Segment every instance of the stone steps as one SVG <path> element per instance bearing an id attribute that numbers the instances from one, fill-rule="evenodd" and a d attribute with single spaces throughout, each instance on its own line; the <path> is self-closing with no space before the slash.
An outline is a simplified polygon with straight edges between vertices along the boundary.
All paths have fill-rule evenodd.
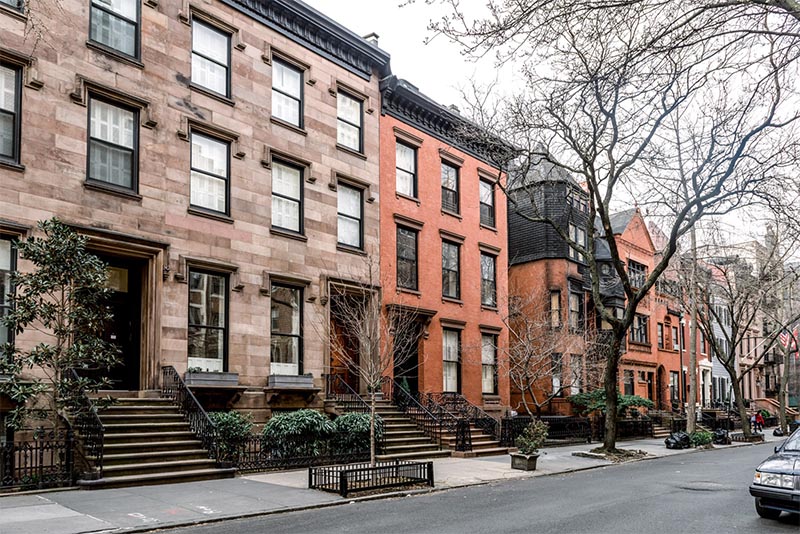
<path id="1" fill-rule="evenodd" d="M 129 475 L 106 477 L 96 480 L 79 480 L 77 485 L 84 489 L 99 489 L 150 485 L 207 480 L 225 478 L 232 478 L 235 474 L 235 468 L 214 468 L 210 469 L 202 469 L 173 472 L 162 472 L 139 475 Z"/>

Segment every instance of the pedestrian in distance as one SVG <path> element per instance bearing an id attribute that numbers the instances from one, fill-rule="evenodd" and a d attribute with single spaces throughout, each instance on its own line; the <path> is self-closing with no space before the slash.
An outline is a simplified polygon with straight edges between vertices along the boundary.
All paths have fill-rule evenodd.
<path id="1" fill-rule="evenodd" d="M 763 427 L 765 422 L 763 417 L 761 413 L 757 411 L 756 416 L 756 431 L 759 432 L 763 431 Z"/>
<path id="2" fill-rule="evenodd" d="M 750 418 L 750 427 L 754 432 L 757 431 L 756 428 L 756 415 L 754 414 L 752 414 Z"/>

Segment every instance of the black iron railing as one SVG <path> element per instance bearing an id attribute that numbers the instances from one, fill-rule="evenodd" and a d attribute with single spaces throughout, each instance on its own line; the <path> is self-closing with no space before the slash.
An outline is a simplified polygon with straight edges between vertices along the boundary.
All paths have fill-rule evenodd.
<path id="1" fill-rule="evenodd" d="M 326 377 L 326 398 L 334 400 L 347 412 L 366 413 L 371 413 L 370 405 L 348 384 L 340 374 L 328 374 Z"/>
<path id="2" fill-rule="evenodd" d="M 629 439 L 652 438 L 654 435 L 654 427 L 652 419 L 639 418 L 637 419 L 618 419 L 616 424 L 617 428 L 617 439 Z M 593 435 L 593 439 L 603 441 L 605 430 L 605 414 L 594 417 L 592 421 Z"/>
<path id="3" fill-rule="evenodd" d="M 556 444 L 560 442 L 590 442 L 592 437 L 591 419 L 584 417 L 552 416 L 543 416 L 539 418 L 548 424 L 548 435 L 546 444 Z M 500 436 L 501 447 L 514 447 L 516 439 L 535 419 L 529 416 L 517 416 L 515 417 L 505 417 L 500 420 L 501 429 Z"/>
<path id="4" fill-rule="evenodd" d="M 274 443 L 263 436 L 253 435 L 243 441 L 230 456 L 229 461 L 233 463 L 239 472 L 254 472 L 287 469 L 292 469 L 313 466 L 369 461 L 370 453 L 368 440 L 355 443 L 351 433 L 335 433 L 324 438 L 304 443 L 304 446 L 288 447 L 286 443 Z"/>
<path id="5" fill-rule="evenodd" d="M 309 488 L 338 493 L 345 498 L 350 493 L 356 492 L 424 484 L 433 487 L 434 483 L 433 462 L 415 462 L 394 460 L 390 462 L 379 462 L 372 466 L 368 463 L 347 465 L 337 465 L 322 467 L 309 467 L 308 480 Z"/>
<path id="6" fill-rule="evenodd" d="M 105 428 L 99 416 L 97 409 L 92 400 L 86 393 L 85 389 L 80 387 L 81 394 L 76 397 L 76 404 L 71 408 L 72 422 L 72 428 L 77 431 L 83 448 L 83 455 L 95 470 L 94 476 L 100 478 L 103 474 L 103 460 Z M 71 369 L 72 379 L 80 384 L 82 379 L 75 369 Z"/>
<path id="7" fill-rule="evenodd" d="M 173 366 L 163 366 L 162 373 L 161 393 L 163 397 L 171 399 L 189 424 L 191 430 L 198 438 L 212 459 L 218 459 L 219 455 L 218 444 L 218 436 L 216 427 L 191 391 Z"/>
<path id="8" fill-rule="evenodd" d="M 460 452 L 467 452 L 472 451 L 472 441 L 471 424 L 474 422 L 464 413 L 459 412 L 459 402 L 449 394 L 439 393 L 419 393 L 420 403 L 438 419 L 442 422 L 443 431 L 455 436 L 454 450 Z"/>
<path id="9" fill-rule="evenodd" d="M 399 409 L 427 436 L 436 442 L 442 449 L 446 432 L 456 432 L 457 422 L 452 414 L 434 413 L 423 405 L 416 395 L 412 394 L 390 377 L 384 377 L 381 383 L 382 391 L 385 398 L 391 399 L 392 404 Z"/>
<path id="10" fill-rule="evenodd" d="M 436 404 L 440 405 L 460 419 L 465 419 L 495 440 L 500 440 L 500 426 L 497 419 L 489 415 L 480 408 L 472 404 L 462 395 L 458 393 L 448 392 L 441 393 L 430 393 L 426 394 L 427 400 Z"/>
<path id="11" fill-rule="evenodd" d="M 75 438 L 72 430 L 56 432 L 37 432 L 34 439 L 25 441 L 11 441 L 0 443 L 0 489 L 27 490 L 71 486 L 75 479 Z"/>

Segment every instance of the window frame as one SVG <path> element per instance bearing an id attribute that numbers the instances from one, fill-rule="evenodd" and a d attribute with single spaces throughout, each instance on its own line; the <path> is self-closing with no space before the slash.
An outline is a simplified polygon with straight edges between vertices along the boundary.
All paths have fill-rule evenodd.
<path id="1" fill-rule="evenodd" d="M 355 94 L 340 87 L 336 89 L 337 97 L 337 146 L 342 148 L 362 154 L 364 153 L 364 99 L 355 95 Z M 359 124 L 354 124 L 345 119 L 341 118 L 338 111 L 338 100 L 342 95 L 358 103 L 359 105 Z M 338 139 L 339 125 L 340 121 L 358 129 L 359 135 L 358 149 L 340 143 Z"/>
<path id="2" fill-rule="evenodd" d="M 635 395 L 635 379 L 634 370 L 630 369 L 623 369 L 623 390 L 625 395 Z"/>
<path id="3" fill-rule="evenodd" d="M 671 350 L 675 351 L 679 351 L 680 349 L 679 326 L 671 326 L 672 345 Z"/>
<path id="4" fill-rule="evenodd" d="M 119 191 L 130 194 L 131 193 L 138 195 L 139 185 L 140 127 L 140 116 L 141 108 L 128 105 L 90 90 L 88 94 L 87 109 L 87 132 L 86 183 L 107 189 Z M 96 100 L 133 113 L 133 150 L 100 139 L 96 139 L 91 136 L 92 110 L 92 103 Z M 126 187 L 107 181 L 91 178 L 91 143 L 93 139 L 102 144 L 126 150 L 132 150 L 133 154 L 131 174 L 131 187 Z"/>
<path id="5" fill-rule="evenodd" d="M 396 227 L 396 272 L 397 288 L 414 291 L 418 291 L 419 285 L 419 230 L 398 224 Z M 405 262 L 413 261 L 409 258 L 400 256 L 400 231 L 408 232 L 414 235 L 414 256 L 413 260 L 414 270 L 414 282 L 413 287 L 409 286 L 401 285 L 400 267 L 401 259 Z"/>
<path id="6" fill-rule="evenodd" d="M 11 114 L 13 118 L 12 123 L 12 132 L 13 140 L 11 157 L 5 157 L 0 154 L 0 162 L 9 163 L 13 165 L 20 165 L 21 161 L 22 107 L 22 99 L 23 79 L 24 71 L 21 65 L 0 60 L 0 66 L 14 72 L 15 80 L 15 88 L 14 111 L 10 112 L 4 110 L 0 110 L 1 114 Z"/>
<path id="7" fill-rule="evenodd" d="M 497 334 L 481 333 L 481 365 L 481 382 L 482 386 L 481 389 L 483 395 L 497 395 L 499 390 L 498 385 L 497 358 L 498 350 L 498 338 Z M 492 390 L 487 392 L 484 388 L 484 372 L 488 366 L 492 368 Z M 487 364 L 484 359 L 483 349 L 487 346 L 484 342 L 485 338 L 489 338 L 490 342 L 489 345 L 492 349 L 492 364 Z"/>
<path id="8" fill-rule="evenodd" d="M 132 21 L 119 14 L 115 13 L 101 5 L 96 4 L 94 0 L 90 0 L 89 27 L 88 37 L 90 43 L 110 52 L 116 54 L 133 59 L 137 61 L 141 60 L 141 21 L 142 17 L 141 8 L 142 2 L 137 0 L 133 0 L 136 5 L 136 20 Z M 91 37 L 94 18 L 94 8 L 96 7 L 112 17 L 117 18 L 129 23 L 133 24 L 135 31 L 134 54 L 129 54 L 114 47 L 96 40 Z"/>
<path id="9" fill-rule="evenodd" d="M 586 229 L 569 221 L 568 226 L 569 238 L 586 250 L 588 247 L 588 243 Z M 567 244 L 568 250 L 568 256 L 570 260 L 583 263 L 584 259 L 579 251 Z"/>
<path id="10" fill-rule="evenodd" d="M 481 290 L 481 306 L 494 309 L 497 308 L 497 255 L 491 254 L 481 251 L 480 254 L 480 268 Z M 484 291 L 486 282 L 489 282 L 489 279 L 484 278 L 484 271 L 483 267 L 484 263 L 483 258 L 485 257 L 491 259 L 492 271 L 492 277 L 491 281 L 492 287 L 491 303 L 486 302 Z"/>
<path id="11" fill-rule="evenodd" d="M 649 344 L 649 316 L 641 314 L 635 314 L 634 321 L 630 329 L 629 336 L 629 341 L 634 344 L 645 345 Z M 643 333 L 643 339 L 639 338 Z"/>
<path id="12" fill-rule="evenodd" d="M 461 205 L 460 200 L 460 167 L 442 159 L 440 163 L 441 199 L 441 210 L 453 214 L 460 215 L 460 209 Z M 455 172 L 455 189 L 451 189 L 444 186 L 444 167 L 452 168 Z M 454 204 L 454 209 L 445 204 L 445 192 L 453 193 L 455 199 Z"/>
<path id="13" fill-rule="evenodd" d="M 296 63 L 288 60 L 280 56 L 273 55 L 271 62 L 272 66 L 271 91 L 271 105 L 270 112 L 273 119 L 300 129 L 304 129 L 305 89 L 305 81 L 307 68 L 303 68 Z M 300 74 L 300 80 L 299 89 L 300 97 L 296 98 L 275 87 L 275 64 L 279 64 L 283 67 L 296 72 Z M 275 91 L 286 97 L 297 101 L 299 106 L 298 115 L 298 124 L 295 124 L 274 114 L 274 98 L 272 95 Z"/>
<path id="14" fill-rule="evenodd" d="M 190 180 L 189 185 L 190 189 L 189 200 L 189 205 L 192 210 L 196 210 L 212 214 L 230 216 L 231 211 L 230 200 L 231 178 L 231 154 L 232 144 L 230 140 L 212 135 L 203 131 L 190 130 L 189 136 L 190 152 Z M 193 204 L 191 201 L 192 179 L 192 173 L 195 172 L 217 179 L 223 178 L 222 176 L 216 175 L 200 169 L 196 169 L 192 166 L 194 146 L 193 139 L 195 135 L 209 139 L 213 141 L 225 144 L 227 149 L 226 160 L 225 193 L 225 211 L 221 211 Z"/>
<path id="15" fill-rule="evenodd" d="M 487 227 L 492 228 L 496 228 L 496 213 L 495 190 L 494 183 L 484 179 L 479 179 L 479 214 L 480 224 Z M 490 205 L 483 202 L 481 192 L 481 187 L 485 185 L 489 187 L 491 198 L 491 203 Z M 489 207 L 491 220 L 484 220 L 483 209 L 485 205 Z"/>
<path id="16" fill-rule="evenodd" d="M 627 264 L 627 270 L 629 281 L 631 286 L 638 289 L 644 284 L 648 276 L 648 269 L 647 265 L 641 263 L 631 259 L 628 259 Z"/>
<path id="17" fill-rule="evenodd" d="M 461 300 L 461 275 L 461 245 L 456 242 L 444 239 L 443 238 L 442 243 L 442 297 L 458 300 Z M 456 269 L 445 269 L 445 246 L 451 247 L 455 247 L 455 251 L 456 255 L 455 259 L 456 263 Z M 450 273 L 455 272 L 456 279 L 455 282 L 455 295 L 445 294 L 445 272 Z"/>
<path id="18" fill-rule="evenodd" d="M 364 219 L 365 215 L 364 202 L 364 188 L 352 184 L 339 181 L 337 185 L 337 246 L 344 247 L 356 250 L 363 251 L 365 246 L 364 231 Z M 352 220 L 356 220 L 350 215 L 342 213 L 339 209 L 339 200 L 338 196 L 341 188 L 345 188 L 355 191 L 359 194 L 359 209 L 360 215 L 358 219 L 359 227 L 359 245 L 356 246 L 340 241 L 339 237 L 340 235 L 338 223 L 338 218 L 343 217 Z"/>
<path id="19" fill-rule="evenodd" d="M 187 280 L 187 362 L 190 357 L 188 346 L 188 333 L 190 328 L 194 327 L 215 329 L 223 331 L 223 361 L 222 366 L 223 372 L 227 372 L 228 368 L 229 350 L 230 318 L 230 282 L 231 278 L 230 273 L 192 267 L 189 266 Z M 189 313 L 191 302 L 191 275 L 195 273 L 221 277 L 225 283 L 225 291 L 224 295 L 225 299 L 225 312 L 224 326 L 218 327 L 203 325 L 193 325 L 191 322 L 191 314 Z"/>
<path id="20" fill-rule="evenodd" d="M 7 9 L 11 10 L 18 13 L 23 14 L 25 13 L 24 6 L 24 0 L 17 0 L 16 5 L 12 5 L 12 4 L 5 1 L 0 1 L 0 8 Z"/>
<path id="21" fill-rule="evenodd" d="M 584 317 L 584 295 L 577 291 L 570 290 L 568 297 L 569 326 L 570 332 L 575 333 L 584 332 L 584 327 L 583 323 Z M 577 304 L 577 310 L 572 310 L 573 296 L 576 300 Z"/>
<path id="22" fill-rule="evenodd" d="M 549 295 L 550 298 L 549 303 L 549 315 L 550 313 L 549 322 L 550 328 L 555 329 L 561 328 L 563 324 L 561 320 L 561 303 L 560 299 L 561 295 L 561 290 L 550 290 Z M 553 304 L 554 297 L 556 300 L 557 305 L 554 309 Z"/>
<path id="23" fill-rule="evenodd" d="M 563 354 L 558 352 L 554 352 L 550 354 L 551 382 L 551 395 L 558 397 L 563 393 L 562 383 L 563 369 Z"/>
<path id="24" fill-rule="evenodd" d="M 461 329 L 443 327 L 442 330 L 442 378 L 443 376 L 442 389 L 444 393 L 461 393 L 462 389 L 462 381 L 461 377 L 462 371 L 462 346 Z M 457 346 L 456 347 L 456 360 L 445 359 L 446 355 L 445 346 L 446 332 L 451 332 L 455 334 Z M 456 385 L 455 392 L 444 388 L 445 367 L 453 364 L 455 368 L 455 375 Z"/>
<path id="25" fill-rule="evenodd" d="M 191 64 L 193 55 L 196 54 L 200 57 L 215 64 L 222 66 L 218 61 L 210 58 L 194 50 L 194 25 L 199 24 L 204 26 L 217 33 L 225 35 L 227 40 L 227 65 L 224 65 L 226 72 L 226 91 L 224 94 L 203 85 L 195 81 L 193 76 L 194 70 L 193 68 L 190 73 L 190 82 L 192 87 L 227 99 L 231 99 L 232 80 L 232 54 L 233 34 L 230 32 L 210 22 L 203 18 L 192 16 L 191 21 L 190 66 Z"/>
<path id="26" fill-rule="evenodd" d="M 665 348 L 664 329 L 664 324 L 659 322 L 657 325 L 657 346 L 660 350 Z"/>
<path id="27" fill-rule="evenodd" d="M 305 201 L 304 203 L 305 191 L 305 175 L 307 167 L 287 160 L 279 157 L 273 157 L 270 166 L 270 229 L 282 232 L 287 232 L 297 235 L 305 235 L 304 215 Z M 287 167 L 299 171 L 299 175 L 298 179 L 299 183 L 299 198 L 295 199 L 280 193 L 276 193 L 274 189 L 274 168 L 276 164 L 280 166 Z M 298 229 L 296 230 L 274 224 L 274 213 L 272 197 L 275 196 L 298 204 Z"/>
<path id="28" fill-rule="evenodd" d="M 304 370 L 304 344 L 303 340 L 304 332 L 304 287 L 299 285 L 278 281 L 270 281 L 270 288 L 270 355 L 269 359 L 270 363 L 270 375 L 273 375 L 271 367 L 273 363 L 271 349 L 273 336 L 286 337 L 290 337 L 298 339 L 298 376 L 302 375 Z M 272 295 L 274 295 L 275 287 L 288 289 L 299 292 L 298 296 L 299 308 L 298 312 L 299 316 L 299 334 L 286 334 L 274 332 L 272 326 L 272 312 L 273 300 Z"/>
<path id="29" fill-rule="evenodd" d="M 397 139 L 396 138 L 395 157 L 395 192 L 401 195 L 416 199 L 418 198 L 418 148 L 410 144 Z M 406 148 L 412 150 L 414 157 L 414 167 L 413 172 L 411 172 L 398 166 L 397 147 L 401 145 Z M 398 191 L 398 170 L 412 174 L 412 194 L 410 195 L 404 192 Z"/>
<path id="30" fill-rule="evenodd" d="M 11 274 L 16 273 L 18 257 L 17 248 L 14 241 L 15 236 L 3 234 L 0 233 L 0 241 L 7 241 L 10 245 L 10 257 L 8 273 Z M 6 313 L 12 310 L 14 306 L 10 303 L 5 305 L 5 295 L 0 294 L 0 318 L 4 317 Z M 15 334 L 13 329 L 0 324 L 0 328 L 7 328 L 7 342 L 14 346 Z M 15 291 L 12 283 L 8 288 L 9 294 L 13 294 Z M 4 270 L 0 269 L 1 274 Z M 13 359 L 13 354 L 11 356 Z"/>

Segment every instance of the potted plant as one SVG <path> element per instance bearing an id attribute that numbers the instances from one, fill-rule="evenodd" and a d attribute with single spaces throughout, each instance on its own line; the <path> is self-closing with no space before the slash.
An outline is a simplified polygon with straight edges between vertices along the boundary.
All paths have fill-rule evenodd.
<path id="1" fill-rule="evenodd" d="M 549 428 L 548 424 L 536 418 L 525 428 L 520 436 L 514 441 L 519 452 L 511 453 L 511 468 L 529 471 L 535 470 L 538 457 L 539 457 L 539 448 L 543 446 L 547 437 Z"/>

